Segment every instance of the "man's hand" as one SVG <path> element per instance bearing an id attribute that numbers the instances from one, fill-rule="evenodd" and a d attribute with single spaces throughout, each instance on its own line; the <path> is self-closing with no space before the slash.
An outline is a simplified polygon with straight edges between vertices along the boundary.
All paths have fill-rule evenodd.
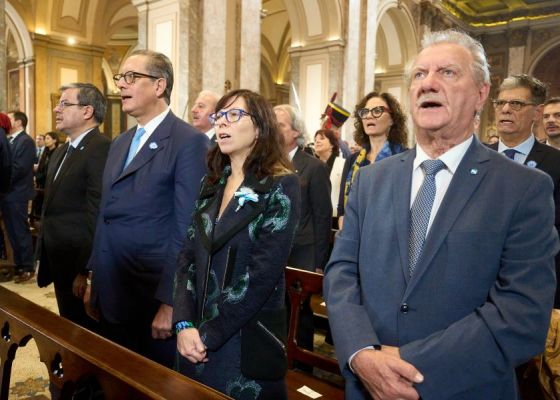
<path id="1" fill-rule="evenodd" d="M 99 311 L 91 306 L 90 297 L 91 299 L 91 285 L 86 285 L 86 288 L 83 297 L 83 301 L 85 309 L 86 312 L 88 316 L 98 322 L 99 322 L 100 318 Z"/>
<path id="2" fill-rule="evenodd" d="M 195 328 L 188 328 L 180 331 L 177 335 L 177 349 L 181 355 L 188 359 L 191 363 L 206 362 L 208 361 L 206 352 L 206 348 L 201 339 L 198 330 Z"/>
<path id="3" fill-rule="evenodd" d="M 73 295 L 81 299 L 83 299 L 87 286 L 87 277 L 84 275 L 78 274 L 75 278 L 73 282 L 73 288 L 72 286 Z"/>
<path id="4" fill-rule="evenodd" d="M 162 303 L 159 308 L 153 320 L 152 325 L 152 337 L 155 339 L 166 339 L 172 336 L 172 317 L 173 307 L 166 304 Z"/>
<path id="5" fill-rule="evenodd" d="M 398 348 L 383 346 L 383 351 L 367 349 L 362 350 L 356 354 L 352 361 L 352 367 L 356 374 L 360 379 L 372 397 L 378 400 L 390 400 L 394 399 L 407 400 L 419 400 L 419 395 L 413 386 L 413 383 L 421 383 L 424 378 L 415 367 L 400 358 Z"/>

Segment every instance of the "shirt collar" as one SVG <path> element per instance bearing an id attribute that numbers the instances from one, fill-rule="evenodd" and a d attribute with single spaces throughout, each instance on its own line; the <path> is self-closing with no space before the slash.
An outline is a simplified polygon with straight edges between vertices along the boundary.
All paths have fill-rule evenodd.
<path id="1" fill-rule="evenodd" d="M 454 174 L 458 167 L 462 159 L 466 153 L 473 140 L 473 135 L 461 143 L 453 147 L 437 158 L 444 162 L 448 171 L 452 174 Z M 416 156 L 414 160 L 413 167 L 413 171 L 417 169 L 423 161 L 431 159 L 422 148 L 419 144 L 416 147 Z"/>
<path id="2" fill-rule="evenodd" d="M 159 125 L 165 118 L 169 112 L 171 107 L 167 107 L 164 111 L 155 117 L 151 120 L 145 125 L 143 126 L 139 124 L 137 127 L 137 130 L 143 127 L 148 135 L 144 135 L 147 137 L 151 135 Z"/>
<path id="3" fill-rule="evenodd" d="M 291 150 L 288 154 L 290 161 L 292 161 L 299 147 L 297 146 L 292 150 Z"/>
<path id="4" fill-rule="evenodd" d="M 91 128 L 86 131 L 73 140 L 71 140 L 70 145 L 76 149 L 79 145 L 82 140 L 88 133 L 94 129 L 95 128 Z"/>
<path id="5" fill-rule="evenodd" d="M 15 139 L 18 135 L 25 131 L 21 130 L 20 130 L 18 131 L 13 133 L 9 135 L 10 140 L 11 139 Z"/>
<path id="6" fill-rule="evenodd" d="M 532 148 L 535 142 L 535 138 L 533 134 L 531 134 L 527 139 L 518 145 L 512 148 L 513 149 L 514 149 L 518 152 L 524 155 L 528 155 Z M 498 152 L 502 153 L 505 150 L 510 149 L 509 147 L 504 144 L 500 137 L 498 148 Z"/>

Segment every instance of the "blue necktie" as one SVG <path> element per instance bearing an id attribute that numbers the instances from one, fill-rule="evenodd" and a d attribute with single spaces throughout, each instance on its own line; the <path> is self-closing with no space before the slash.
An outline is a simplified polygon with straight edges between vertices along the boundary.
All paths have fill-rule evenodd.
<path id="1" fill-rule="evenodd" d="M 518 151 L 514 149 L 507 149 L 502 152 L 507 156 L 507 157 L 513 160 L 515 160 L 515 154 L 519 152 Z"/>
<path id="2" fill-rule="evenodd" d="M 131 143 L 129 151 L 124 167 L 125 168 L 127 167 L 137 153 L 141 138 L 144 134 L 146 132 L 144 128 L 138 128 L 135 134 Z"/>
<path id="3" fill-rule="evenodd" d="M 437 159 L 423 161 L 420 166 L 425 174 L 424 180 L 411 207 L 411 221 L 409 233 L 409 273 L 412 274 L 422 251 L 430 218 L 432 208 L 436 192 L 435 175 L 446 166 L 443 161 Z"/>

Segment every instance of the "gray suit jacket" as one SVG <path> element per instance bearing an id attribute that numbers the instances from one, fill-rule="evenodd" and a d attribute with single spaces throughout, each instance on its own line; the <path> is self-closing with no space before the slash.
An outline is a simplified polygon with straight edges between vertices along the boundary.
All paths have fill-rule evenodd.
<path id="1" fill-rule="evenodd" d="M 348 368 L 347 361 L 358 349 L 377 344 L 398 346 L 402 358 L 415 366 L 426 378 L 416 388 L 423 399 L 514 399 L 517 395 L 514 368 L 543 350 L 555 290 L 554 256 L 559 248 L 554 222 L 553 186 L 550 178 L 540 171 L 524 167 L 483 146 L 475 138 L 456 171 L 429 232 L 412 278 L 408 274 L 408 240 L 412 167 L 416 152 L 411 150 L 360 170 L 346 209 L 344 228 L 337 238 L 324 281 L 324 290 L 338 358 L 347 381 L 347 399 L 367 398 L 359 381 Z"/>

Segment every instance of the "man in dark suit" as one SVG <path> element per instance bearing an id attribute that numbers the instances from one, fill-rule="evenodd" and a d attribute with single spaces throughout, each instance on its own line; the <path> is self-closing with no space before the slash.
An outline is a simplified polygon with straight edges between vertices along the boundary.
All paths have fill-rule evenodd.
<path id="1" fill-rule="evenodd" d="M 86 315 L 83 300 L 86 287 L 87 265 L 91 251 L 96 218 L 101 195 L 102 174 L 110 144 L 110 140 L 99 132 L 98 127 L 104 120 L 106 108 L 106 101 L 102 93 L 93 85 L 85 83 L 76 83 L 61 87 L 60 101 L 55 108 L 56 128 L 67 135 L 71 142 L 58 147 L 53 154 L 48 167 L 37 254 L 40 258 L 38 274 L 38 286 L 43 287 L 53 282 L 60 315 L 91 330 L 95 322 Z"/>
<path id="2" fill-rule="evenodd" d="M 410 100 L 417 141 L 416 148 L 361 169 L 358 173 L 347 204 L 343 229 L 336 239 L 332 256 L 325 270 L 324 290 L 337 356 L 346 381 L 346 397 L 354 399 L 376 398 L 391 399 L 514 399 L 518 396 L 514 368 L 543 350 L 555 289 L 554 256 L 560 247 L 554 224 L 553 184 L 550 177 L 540 171 L 522 166 L 482 145 L 473 134 L 475 115 L 482 110 L 490 88 L 489 68 L 482 45 L 464 33 L 449 30 L 429 33 L 423 38 L 421 50 L 408 71 Z"/>
<path id="3" fill-rule="evenodd" d="M 547 97 L 547 86 L 536 78 L 526 75 L 517 75 L 506 78 L 500 86 L 498 95 L 494 102 L 496 126 L 500 138 L 499 142 L 490 146 L 493 149 L 520 163 L 532 168 L 536 168 L 546 173 L 552 178 L 554 185 L 555 218 L 554 222 L 557 230 L 560 230 L 560 151 L 536 140 L 532 132 L 534 124 L 541 124 L 542 118 L 543 104 Z M 556 288 L 555 308 L 560 308 L 560 285 Z M 557 276 L 560 272 L 560 256 L 556 257 L 556 268 Z"/>
<path id="4" fill-rule="evenodd" d="M 116 138 L 110 149 L 103 177 L 102 196 L 91 258 L 89 263 L 92 273 L 91 306 L 100 313 L 100 328 L 103 335 L 124 346 L 168 367 L 173 365 L 176 343 L 171 331 L 173 287 L 178 254 L 187 231 L 205 167 L 208 139 L 172 113 L 169 106 L 173 80 L 173 68 L 168 58 L 161 53 L 146 50 L 136 52 L 125 60 L 114 79 L 121 93 L 123 111 L 136 119 L 139 124 Z M 87 291 L 84 301 L 89 300 Z"/>
<path id="5" fill-rule="evenodd" d="M 0 128 L 0 202 L 4 195 L 9 189 L 11 178 L 11 155 L 10 146 L 7 137 L 6 133 L 3 128 Z"/>
<path id="6" fill-rule="evenodd" d="M 12 126 L 8 139 L 10 146 L 12 161 L 11 184 L 8 192 L 1 201 L 0 206 L 8 237 L 14 253 L 15 273 L 14 282 L 23 283 L 33 278 L 34 274 L 32 238 L 28 221 L 28 202 L 34 197 L 33 176 L 33 165 L 36 157 L 34 140 L 25 132 L 27 117 L 23 112 L 16 111 L 8 113 Z"/>
<path id="7" fill-rule="evenodd" d="M 301 213 L 296 234 L 288 262 L 289 266 L 295 267 L 314 272 L 322 272 L 328 260 L 332 219 L 332 205 L 330 200 L 331 186 L 328 170 L 323 162 L 304 151 L 305 139 L 305 123 L 295 108 L 286 104 L 275 106 L 275 111 L 280 131 L 284 140 L 284 148 L 292 162 L 300 180 L 301 198 Z M 298 338 L 298 344 L 309 350 L 313 350 L 313 337 L 314 333 L 313 316 L 309 301 L 303 305 L 300 315 Z"/>

